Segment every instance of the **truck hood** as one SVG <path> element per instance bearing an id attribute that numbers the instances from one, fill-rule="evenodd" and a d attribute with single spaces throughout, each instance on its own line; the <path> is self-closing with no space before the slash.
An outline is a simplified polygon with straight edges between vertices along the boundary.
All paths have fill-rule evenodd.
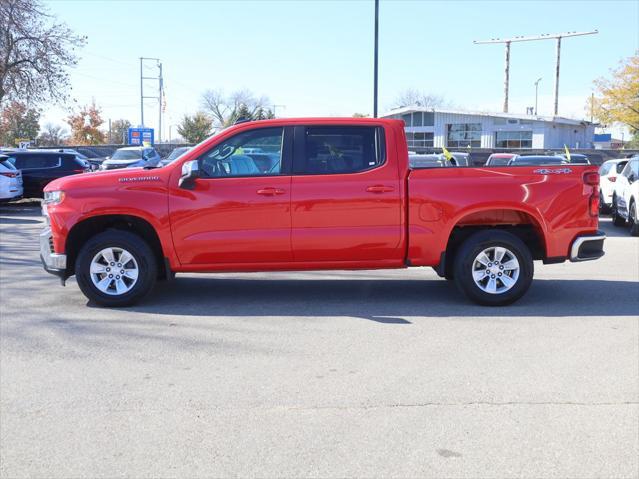
<path id="1" fill-rule="evenodd" d="M 121 186 L 129 184 L 166 184 L 170 173 L 168 168 L 154 168 L 150 169 L 136 168 L 124 168 L 120 169 L 98 171 L 73 175 L 59 178 L 46 185 L 43 191 L 54 191 L 59 190 L 70 191 L 76 189 L 112 188 L 114 190 Z"/>

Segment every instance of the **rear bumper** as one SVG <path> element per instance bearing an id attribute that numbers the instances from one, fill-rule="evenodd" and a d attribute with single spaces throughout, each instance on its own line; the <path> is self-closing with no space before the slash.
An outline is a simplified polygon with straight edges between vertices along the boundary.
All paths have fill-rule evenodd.
<path id="1" fill-rule="evenodd" d="M 594 234 L 584 235 L 579 236 L 574 240 L 570 250 L 570 261 L 577 262 L 595 260 L 601 258 L 605 253 L 603 249 L 603 245 L 606 238 L 605 232 L 598 231 Z"/>
<path id="2" fill-rule="evenodd" d="M 58 254 L 53 251 L 51 229 L 48 227 L 41 232 L 39 237 L 40 247 L 40 256 L 43 266 L 46 271 L 59 277 L 64 280 L 68 276 L 66 275 L 67 259 L 66 254 Z"/>

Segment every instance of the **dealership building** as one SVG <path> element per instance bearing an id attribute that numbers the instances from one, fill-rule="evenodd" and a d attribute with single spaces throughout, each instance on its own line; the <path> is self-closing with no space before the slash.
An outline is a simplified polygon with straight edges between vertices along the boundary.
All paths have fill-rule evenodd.
<path id="1" fill-rule="evenodd" d="M 553 149 L 567 147 L 576 149 L 593 147 L 594 131 L 595 125 L 589 122 L 559 117 L 547 117 L 535 115 L 523 115 L 503 113 L 470 112 L 450 110 L 436 110 L 429 108 L 411 106 L 393 110 L 380 116 L 404 120 L 409 149 L 416 150 L 442 147 L 459 148 L 516 149 L 522 148 L 537 149 Z"/>

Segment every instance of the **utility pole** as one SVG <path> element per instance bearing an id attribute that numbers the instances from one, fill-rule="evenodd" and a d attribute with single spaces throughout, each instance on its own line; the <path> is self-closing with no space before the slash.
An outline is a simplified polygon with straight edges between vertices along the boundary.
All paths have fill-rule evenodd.
<path id="1" fill-rule="evenodd" d="M 534 82 L 535 86 L 535 104 L 534 115 L 537 116 L 538 114 L 538 108 L 537 110 L 538 104 L 538 85 L 542 78 L 540 77 Z"/>
<path id="2" fill-rule="evenodd" d="M 140 126 L 144 128 L 144 105 L 143 101 L 144 97 L 143 90 L 143 62 L 144 58 L 140 57 L 140 101 L 141 117 Z"/>
<path id="3" fill-rule="evenodd" d="M 378 48 L 379 26 L 379 0 L 374 0 L 375 9 L 374 32 L 374 94 L 373 115 L 374 119 L 378 117 Z"/>
<path id="4" fill-rule="evenodd" d="M 158 114 L 159 118 L 158 119 L 158 143 L 161 143 L 162 139 L 162 119 L 163 97 L 163 86 L 162 67 L 162 63 L 158 61 L 159 73 L 158 85 L 159 83 L 158 94 L 159 107 Z"/>
<path id="5" fill-rule="evenodd" d="M 556 56 L 555 81 L 554 116 L 558 115 L 559 76 L 560 68 L 560 61 L 561 39 L 567 37 L 582 36 L 586 35 L 597 34 L 598 30 L 584 32 L 569 32 L 554 34 L 543 34 L 535 36 L 519 36 L 507 39 L 494 39 L 477 41 L 473 41 L 474 44 L 504 43 L 506 48 L 505 57 L 504 100 L 504 112 L 508 112 L 509 69 L 510 57 L 510 43 L 515 42 L 532 41 L 553 39 L 557 39 Z"/>
<path id="6" fill-rule="evenodd" d="M 504 93 L 503 112 L 508 112 L 509 94 L 509 74 L 510 56 L 510 52 L 511 42 L 505 42 L 505 60 L 504 83 Z"/>
<path id="7" fill-rule="evenodd" d="M 158 135 L 158 142 L 161 142 L 162 133 L 161 135 L 162 101 L 163 87 L 162 64 L 158 58 L 140 57 L 140 97 L 141 119 L 141 126 L 144 127 L 144 99 L 153 99 L 158 100 L 159 110 Z M 144 96 L 144 80 L 158 80 L 158 96 Z M 159 73 L 157 77 L 145 77 L 143 73 L 144 62 L 150 60 L 156 62 L 156 65 L 159 70 Z"/>

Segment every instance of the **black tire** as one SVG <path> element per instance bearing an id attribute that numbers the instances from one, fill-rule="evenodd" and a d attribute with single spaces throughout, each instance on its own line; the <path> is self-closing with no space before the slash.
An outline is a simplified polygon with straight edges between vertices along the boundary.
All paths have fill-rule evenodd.
<path id="1" fill-rule="evenodd" d="M 639 218 L 636 203 L 635 201 L 631 201 L 629 209 L 628 220 L 630 227 L 630 234 L 633 236 L 639 236 Z"/>
<path id="2" fill-rule="evenodd" d="M 611 211 L 612 222 L 614 226 L 616 226 L 620 227 L 625 225 L 626 221 L 623 217 L 619 215 L 618 211 L 617 202 L 616 196 L 613 196 Z"/>
<path id="3" fill-rule="evenodd" d="M 130 306 L 138 302 L 148 294 L 154 287 L 157 276 L 157 262 L 152 250 L 146 242 L 137 235 L 123 230 L 110 229 L 89 239 L 82 248 L 77 258 L 75 266 L 76 280 L 83 294 L 90 300 L 101 306 L 112 307 Z M 130 290 L 122 294 L 108 294 L 100 291 L 92 281 L 90 270 L 93 257 L 106 248 L 123 249 L 130 253 L 137 264 L 138 276 Z"/>
<path id="4" fill-rule="evenodd" d="M 454 274 L 454 279 L 457 286 L 469 299 L 481 305 L 490 306 L 501 306 L 510 304 L 518 300 L 527 292 L 532 282 L 534 270 L 532 255 L 527 246 L 516 236 L 506 231 L 498 230 L 485 230 L 476 233 L 471 236 L 462 244 L 455 257 Z M 490 293 L 483 290 L 475 282 L 473 275 L 475 260 L 482 251 L 496 247 L 504 248 L 517 259 L 519 266 L 519 274 L 514 283 L 509 289 L 499 293 Z M 506 287 L 500 278 L 496 279 L 502 287 Z"/>
<path id="5" fill-rule="evenodd" d="M 603 194 L 600 190 L 599 207 L 599 215 L 609 214 L 610 210 L 610 206 L 609 208 L 605 203 Z"/>

